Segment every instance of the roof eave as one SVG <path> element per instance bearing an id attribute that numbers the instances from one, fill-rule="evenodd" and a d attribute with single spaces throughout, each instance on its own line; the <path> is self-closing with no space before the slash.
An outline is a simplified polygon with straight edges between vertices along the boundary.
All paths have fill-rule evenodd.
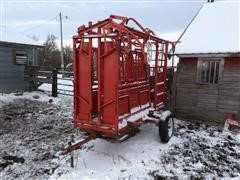
<path id="1" fill-rule="evenodd" d="M 4 41 L 0 41 L 0 46 L 1 44 L 6 45 L 10 45 L 21 46 L 30 47 L 41 48 L 45 47 L 42 45 L 28 44 L 22 43 L 12 42 Z"/>
<path id="2" fill-rule="evenodd" d="M 209 52 L 207 53 L 176 53 L 175 55 L 179 57 L 179 58 L 183 58 L 186 57 L 184 58 L 199 57 L 240 57 L 240 52 Z"/>

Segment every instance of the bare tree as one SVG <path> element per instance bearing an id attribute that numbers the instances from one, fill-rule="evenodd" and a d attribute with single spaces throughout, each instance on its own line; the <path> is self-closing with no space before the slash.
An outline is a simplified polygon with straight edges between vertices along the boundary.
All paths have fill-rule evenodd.
<path id="1" fill-rule="evenodd" d="M 58 49 L 56 42 L 56 36 L 52 34 L 49 34 L 47 37 L 46 41 L 43 43 L 44 47 L 43 48 L 39 50 L 38 54 L 39 64 L 41 66 L 48 66 L 59 67 L 61 63 L 60 58 L 60 51 Z"/>
<path id="2" fill-rule="evenodd" d="M 65 46 L 63 49 L 63 53 L 64 57 L 65 67 L 69 64 L 73 62 L 72 53 L 72 48 L 68 45 L 69 46 Z"/>
<path id="3" fill-rule="evenodd" d="M 39 65 L 41 66 L 45 66 L 60 67 L 61 65 L 61 54 L 56 42 L 56 36 L 52 34 L 49 34 L 47 37 L 46 41 L 43 43 L 44 47 L 45 48 L 39 49 L 38 54 Z M 67 46 L 63 47 L 63 54 L 64 58 L 65 66 L 72 63 L 72 49 L 70 46 Z M 70 67 L 72 67 L 71 64 Z"/>

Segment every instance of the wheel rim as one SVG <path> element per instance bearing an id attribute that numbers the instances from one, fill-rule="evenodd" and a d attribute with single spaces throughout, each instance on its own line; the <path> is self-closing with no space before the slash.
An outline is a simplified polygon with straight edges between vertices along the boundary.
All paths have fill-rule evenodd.
<path id="1" fill-rule="evenodd" d="M 173 119 L 170 117 L 168 121 L 168 135 L 170 138 L 173 134 Z"/>

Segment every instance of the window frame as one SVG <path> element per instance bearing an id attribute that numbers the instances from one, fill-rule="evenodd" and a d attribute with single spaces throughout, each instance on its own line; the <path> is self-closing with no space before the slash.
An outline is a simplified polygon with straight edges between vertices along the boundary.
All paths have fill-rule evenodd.
<path id="1" fill-rule="evenodd" d="M 204 58 L 200 57 L 199 59 L 198 57 L 197 68 L 196 83 L 206 85 L 217 85 L 222 83 L 223 72 L 224 70 L 224 65 L 225 59 L 223 58 L 210 57 Z M 219 82 L 215 83 L 214 79 L 213 82 L 211 82 L 210 77 L 211 75 L 208 76 L 208 82 L 204 82 L 200 80 L 201 78 L 201 69 L 202 71 L 201 66 L 203 61 L 210 62 L 210 64 L 213 62 L 219 62 L 219 68 L 218 81 Z M 210 70 L 209 74 L 211 74 L 211 64 L 210 66 Z M 215 67 L 214 66 L 214 71 L 216 71 Z M 216 73 L 217 72 L 214 72 L 214 77 Z"/>
<path id="2" fill-rule="evenodd" d="M 18 50 L 14 50 L 13 55 L 13 60 L 15 65 L 24 66 L 29 64 L 29 56 L 27 51 L 26 50 L 16 49 Z M 21 51 L 23 55 L 25 52 L 26 58 L 26 62 L 24 63 L 17 63 L 17 55 L 19 52 L 19 55 Z"/>

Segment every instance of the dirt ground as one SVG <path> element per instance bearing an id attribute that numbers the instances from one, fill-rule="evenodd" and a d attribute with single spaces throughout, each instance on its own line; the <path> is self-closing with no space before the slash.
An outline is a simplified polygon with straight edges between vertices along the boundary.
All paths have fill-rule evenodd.
<path id="1" fill-rule="evenodd" d="M 191 179 L 236 178 L 240 178 L 240 142 L 232 137 L 222 133 L 222 128 L 216 127 L 210 127 L 206 125 L 194 124 L 176 120 L 175 133 L 173 137 L 167 145 L 163 145 L 159 141 L 156 127 L 148 126 L 141 127 L 139 134 L 123 143 L 119 144 L 107 142 L 103 140 L 97 140 L 87 145 L 81 151 L 81 157 L 85 158 L 83 163 L 79 162 L 78 169 L 71 170 L 68 160 L 70 156 L 60 156 L 61 151 L 69 141 L 72 134 L 78 136 L 72 125 L 73 107 L 72 99 L 66 99 L 58 102 L 54 99 L 48 98 L 43 101 L 38 99 L 19 97 L 1 105 L 0 106 L 0 179 L 4 180 L 11 179 L 54 179 L 58 178 L 63 179 L 83 179 L 87 177 L 91 179 L 97 178 L 100 172 L 105 171 L 102 179 L 171 179 Z M 116 163 L 115 153 L 120 159 L 121 163 Z M 123 152 L 119 152 L 121 148 Z"/>
<path id="2" fill-rule="evenodd" d="M 0 175 L 1 179 L 33 179 L 46 178 L 58 168 L 58 163 L 51 162 L 54 158 L 58 158 L 58 154 L 64 147 L 70 139 L 70 136 L 74 131 L 72 123 L 72 108 L 70 103 L 68 108 L 64 104 L 64 108 L 60 105 L 56 105 L 52 104 L 52 100 L 45 102 L 35 100 L 23 99 L 17 99 L 1 107 L 0 112 Z"/>

